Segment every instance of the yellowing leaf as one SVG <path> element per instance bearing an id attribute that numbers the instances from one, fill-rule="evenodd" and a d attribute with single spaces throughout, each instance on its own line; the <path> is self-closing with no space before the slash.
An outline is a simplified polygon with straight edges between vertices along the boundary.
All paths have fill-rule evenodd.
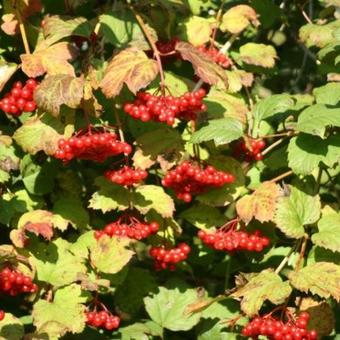
<path id="1" fill-rule="evenodd" d="M 8 63 L 2 60 L 0 60 L 0 93 L 2 90 L 7 82 L 18 68 L 18 65 L 17 65 L 13 63 Z"/>
<path id="2" fill-rule="evenodd" d="M 28 120 L 20 127 L 14 132 L 13 138 L 21 147 L 24 151 L 34 155 L 40 151 L 44 151 L 47 155 L 53 155 L 58 147 L 58 142 L 63 136 L 62 134 L 63 126 L 59 121 L 49 115 L 44 115 L 42 118 L 34 117 Z"/>
<path id="3" fill-rule="evenodd" d="M 222 22 L 220 28 L 223 32 L 227 31 L 233 34 L 238 34 L 242 32 L 248 25 L 253 24 L 254 26 L 258 26 L 259 22 L 257 19 L 257 15 L 255 11 L 252 7 L 245 5 L 238 5 L 231 8 L 224 14 L 222 18 Z"/>
<path id="4" fill-rule="evenodd" d="M 83 97 L 84 81 L 82 78 L 76 78 L 72 76 L 64 74 L 65 75 L 59 75 L 51 76 L 43 80 L 39 86 L 35 91 L 34 98 L 40 108 L 53 115 L 54 116 L 58 116 L 60 112 L 61 108 L 63 104 L 71 108 L 78 108 L 80 104 Z"/>
<path id="5" fill-rule="evenodd" d="M 18 33 L 19 29 L 18 21 L 13 13 L 10 13 L 3 15 L 2 18 L 1 18 L 3 22 L 1 25 L 1 29 L 8 35 L 14 35 Z"/>
<path id="6" fill-rule="evenodd" d="M 241 309 L 247 316 L 251 317 L 257 314 L 266 300 L 268 300 L 272 303 L 277 305 L 283 303 L 290 294 L 292 289 L 291 288 L 288 281 L 283 282 L 279 275 L 269 270 L 265 270 L 255 276 L 253 276 L 247 284 L 239 289 L 234 293 L 233 292 L 232 297 L 238 298 L 242 298 L 241 303 Z"/>
<path id="7" fill-rule="evenodd" d="M 212 31 L 212 26 L 210 22 L 206 19 L 201 17 L 195 16 L 191 16 L 185 25 L 187 38 L 190 43 L 195 46 L 199 46 L 209 42 Z"/>
<path id="8" fill-rule="evenodd" d="M 95 268 L 101 272 L 109 274 L 115 274 L 122 270 L 124 266 L 128 263 L 132 256 L 133 256 L 134 252 L 126 248 L 129 244 L 130 240 L 126 238 L 111 237 L 107 236 L 103 236 L 96 242 L 90 247 L 90 253 L 91 263 Z"/>
<path id="9" fill-rule="evenodd" d="M 34 53 L 30 54 L 25 54 L 21 55 L 22 67 L 23 72 L 29 77 L 33 77 L 34 78 L 43 75 L 45 72 L 49 75 L 54 75 L 61 74 L 73 76 L 75 75 L 73 66 L 67 62 L 71 60 L 77 55 L 77 51 L 73 46 L 66 42 L 61 42 L 46 48 L 43 47 L 34 51 Z"/>
<path id="10" fill-rule="evenodd" d="M 274 67 L 277 56 L 276 50 L 273 46 L 269 45 L 253 43 L 246 43 L 240 47 L 240 59 L 247 64 L 249 64 L 266 68 L 270 68 Z"/>
<path id="11" fill-rule="evenodd" d="M 105 71 L 104 76 L 100 84 L 103 92 L 107 97 L 114 97 L 119 94 L 125 82 L 126 86 L 127 85 L 131 92 L 135 93 L 150 84 L 150 82 L 154 80 L 158 73 L 158 67 L 156 61 L 148 58 L 144 52 L 134 48 L 128 48 L 117 54 L 111 61 Z"/>
<path id="12" fill-rule="evenodd" d="M 309 291 L 313 294 L 319 295 L 320 297 L 325 298 L 333 297 L 336 301 L 340 302 L 340 266 L 330 262 L 317 262 L 302 269 L 296 272 L 290 272 L 289 277 L 290 281 L 293 287 L 303 292 L 308 293 Z"/>
<path id="13" fill-rule="evenodd" d="M 81 296 L 82 292 L 80 286 L 75 284 L 56 290 L 54 297 L 53 302 L 49 302 L 41 298 L 33 307 L 33 323 L 40 334 L 48 334 L 48 339 L 58 339 L 68 332 L 75 333 L 81 333 L 85 327 L 85 307 L 83 304 L 87 299 Z"/>
<path id="14" fill-rule="evenodd" d="M 321 247 L 335 251 L 340 252 L 340 214 L 328 206 L 324 206 L 326 207 L 322 211 L 322 217 L 318 223 L 318 232 L 312 235 L 312 239 L 313 243 Z"/>
<path id="15" fill-rule="evenodd" d="M 224 69 L 215 63 L 208 57 L 196 48 L 190 44 L 185 42 L 181 42 L 176 45 L 176 49 L 181 55 L 184 60 L 188 60 L 193 66 L 196 74 L 205 82 L 209 84 L 214 85 L 219 83 L 224 85 L 226 87 L 228 86 L 228 82 L 227 75 Z"/>
<path id="16" fill-rule="evenodd" d="M 282 196 L 282 192 L 280 188 L 277 184 L 269 182 L 263 182 L 251 195 L 247 195 L 243 197 L 237 202 L 236 207 L 239 217 L 247 223 L 249 223 L 253 217 L 261 222 L 266 222 L 272 220 L 274 216 L 277 201 L 280 196 Z"/>
<path id="17" fill-rule="evenodd" d="M 175 210 L 175 206 L 173 201 L 171 197 L 166 193 L 162 187 L 154 185 L 142 185 L 137 188 L 133 198 L 134 202 L 134 207 L 139 210 L 143 214 L 147 214 L 151 209 L 155 211 L 163 217 L 165 218 L 172 217 Z"/>

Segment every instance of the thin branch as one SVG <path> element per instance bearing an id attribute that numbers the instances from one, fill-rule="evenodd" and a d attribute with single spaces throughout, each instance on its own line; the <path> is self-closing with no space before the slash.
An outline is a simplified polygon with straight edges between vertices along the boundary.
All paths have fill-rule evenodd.
<path id="1" fill-rule="evenodd" d="M 160 54 L 156 45 L 156 43 L 149 31 L 148 28 L 140 15 L 136 12 L 132 6 L 129 6 L 140 26 L 152 49 L 157 62 L 161 80 L 160 84 L 162 95 L 165 95 L 165 77 Z"/>
<path id="2" fill-rule="evenodd" d="M 30 54 L 30 49 L 27 37 L 25 28 L 20 12 L 16 7 L 15 9 L 15 13 L 19 23 L 19 27 L 25 51 L 26 54 Z"/>
<path id="3" fill-rule="evenodd" d="M 303 237 L 302 243 L 300 251 L 298 260 L 295 267 L 295 271 L 298 271 L 300 268 L 305 254 L 308 238 L 308 234 L 305 233 Z"/>
<path id="4" fill-rule="evenodd" d="M 270 151 L 280 144 L 285 140 L 285 137 L 281 138 L 273 143 L 274 144 L 269 145 L 266 149 L 262 151 L 262 154 L 263 156 L 270 152 Z"/>
<path id="5" fill-rule="evenodd" d="M 213 47 L 214 45 L 215 40 L 218 28 L 222 18 L 223 11 L 223 7 L 225 3 L 226 0 L 223 0 L 221 3 L 221 4 L 216 16 L 216 21 L 213 30 L 210 43 L 210 46 Z"/>
<path id="6" fill-rule="evenodd" d="M 289 252 L 284 258 L 276 269 L 275 272 L 277 274 L 281 273 L 280 272 L 288 262 L 293 254 L 294 253 L 295 253 L 301 243 L 301 241 L 299 241 L 299 242 L 295 244 L 296 245 L 292 247 Z"/>
<path id="7" fill-rule="evenodd" d="M 287 136 L 287 137 L 290 136 L 296 135 L 299 133 L 296 131 L 291 131 L 293 130 L 285 132 L 274 134 L 262 136 L 258 137 L 261 139 L 271 138 Z"/>
<path id="8" fill-rule="evenodd" d="M 270 182 L 273 182 L 274 183 L 279 181 L 283 179 L 292 175 L 293 173 L 293 171 L 291 170 L 288 171 L 270 180 Z"/>
<path id="9" fill-rule="evenodd" d="M 120 139 L 121 142 L 125 142 L 124 133 L 122 127 L 122 125 L 117 111 L 114 107 L 114 112 L 115 118 L 118 128 Z"/>

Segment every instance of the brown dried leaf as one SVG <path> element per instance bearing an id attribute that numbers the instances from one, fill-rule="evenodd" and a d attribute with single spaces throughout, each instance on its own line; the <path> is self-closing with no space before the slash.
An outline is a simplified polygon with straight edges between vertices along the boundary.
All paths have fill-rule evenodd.
<path id="1" fill-rule="evenodd" d="M 276 205 L 278 198 L 282 196 L 282 191 L 278 185 L 274 183 L 270 182 L 264 182 L 250 195 L 246 195 L 239 200 L 236 205 L 237 212 L 239 216 L 245 223 L 249 223 L 253 217 L 261 222 L 264 222 L 272 220 L 274 216 Z"/>
<path id="2" fill-rule="evenodd" d="M 77 49 L 67 42 L 61 42 L 46 48 L 43 48 L 42 45 L 35 50 L 33 54 L 25 54 L 21 55 L 22 67 L 23 72 L 28 76 L 34 78 L 42 75 L 46 72 L 50 77 L 51 75 L 64 74 L 74 76 L 75 74 L 73 66 L 67 62 L 71 60 L 77 56 Z"/>
<path id="3" fill-rule="evenodd" d="M 192 45 L 186 42 L 181 42 L 176 45 L 176 49 L 181 55 L 184 60 L 188 60 L 193 66 L 196 74 L 205 82 L 211 85 L 215 85 L 219 83 L 224 84 L 226 88 L 228 85 L 227 75 L 224 69 L 215 63 L 208 57 Z"/>
<path id="4" fill-rule="evenodd" d="M 108 98 L 113 97 L 119 94 L 124 84 L 125 83 L 133 94 L 150 84 L 150 82 L 154 80 L 158 73 L 158 67 L 156 61 L 148 58 L 144 52 L 132 47 L 124 50 L 117 54 L 111 61 L 105 71 L 104 76 L 100 84 L 103 92 Z"/>
<path id="5" fill-rule="evenodd" d="M 303 298 L 300 307 L 300 311 L 307 311 L 310 315 L 310 320 L 308 324 L 308 328 L 316 330 L 320 338 L 329 335 L 332 331 L 335 325 L 335 318 L 332 309 L 328 303 L 324 301 L 318 301 L 309 297 L 305 297 L 307 298 Z"/>
<path id="6" fill-rule="evenodd" d="M 101 114 L 103 108 L 98 101 L 93 92 L 93 89 L 90 80 L 86 80 L 84 86 L 84 93 L 82 107 L 87 114 L 92 116 L 99 117 Z"/>
<path id="7" fill-rule="evenodd" d="M 81 78 L 76 78 L 72 76 L 68 75 L 54 75 L 56 76 L 51 76 L 43 80 L 42 82 L 36 90 L 34 94 L 34 98 L 40 108 L 50 113 L 54 116 L 59 116 L 61 107 L 64 104 L 71 108 L 78 108 L 80 104 L 83 97 L 84 87 L 84 80 Z"/>

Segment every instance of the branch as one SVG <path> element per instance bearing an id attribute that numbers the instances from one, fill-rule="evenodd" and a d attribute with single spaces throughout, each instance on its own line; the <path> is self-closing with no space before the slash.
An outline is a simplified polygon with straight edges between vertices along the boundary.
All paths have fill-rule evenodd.
<path id="1" fill-rule="evenodd" d="M 293 171 L 291 170 L 288 171 L 270 180 L 270 182 L 273 182 L 274 183 L 279 181 L 293 174 Z"/>
<path id="2" fill-rule="evenodd" d="M 30 49 L 26 33 L 23 21 L 19 10 L 15 7 L 15 13 L 19 23 L 19 27 L 23 43 L 25 51 L 26 54 L 30 54 Z"/>

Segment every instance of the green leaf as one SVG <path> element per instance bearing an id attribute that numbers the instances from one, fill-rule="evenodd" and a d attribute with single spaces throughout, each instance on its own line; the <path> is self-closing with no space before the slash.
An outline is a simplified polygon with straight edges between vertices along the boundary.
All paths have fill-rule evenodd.
<path id="1" fill-rule="evenodd" d="M 275 49 L 273 46 L 269 45 L 253 43 L 246 43 L 240 47 L 239 54 L 240 52 L 240 59 L 247 64 L 249 64 L 266 68 L 271 68 L 275 66 L 275 61 L 277 58 L 277 54 Z"/>
<path id="2" fill-rule="evenodd" d="M 188 315 L 185 312 L 187 306 L 197 300 L 197 291 L 191 288 L 183 282 L 177 282 L 177 284 L 171 285 L 164 287 L 159 287 L 159 292 L 144 299 L 145 307 L 147 312 L 153 321 L 154 321 L 162 327 L 174 331 L 187 331 L 194 327 L 199 321 L 200 317 L 200 313 Z"/>
<path id="3" fill-rule="evenodd" d="M 239 34 L 245 29 L 252 23 L 254 26 L 258 26 L 259 23 L 257 19 L 257 15 L 255 11 L 252 7 L 245 5 L 238 5 L 231 8 L 223 15 L 221 24 L 220 28 L 223 32 L 227 31 L 233 34 Z"/>
<path id="4" fill-rule="evenodd" d="M 304 226 L 314 223 L 319 219 L 321 206 L 319 196 L 311 196 L 307 194 L 295 187 L 289 185 L 290 191 L 288 196 L 279 198 L 274 218 L 274 220 L 280 230 L 289 237 L 294 238 L 301 238 L 304 234 Z"/>
<path id="5" fill-rule="evenodd" d="M 312 239 L 313 243 L 320 247 L 326 248 L 331 250 L 335 252 L 340 252 L 340 214 L 334 210 L 329 206 L 325 206 L 322 211 L 322 216 L 318 223 L 318 232 L 312 235 Z"/>
<path id="6" fill-rule="evenodd" d="M 332 83 L 328 83 L 324 86 L 316 88 L 313 90 L 313 94 L 315 97 L 317 103 L 319 104 L 332 105 L 336 105 L 340 100 L 340 83 L 334 82 L 330 82 Z"/>
<path id="7" fill-rule="evenodd" d="M 116 337 L 113 339 L 126 340 L 132 340 L 141 339 L 146 340 L 150 338 L 150 336 L 158 338 L 159 337 L 163 338 L 163 331 L 161 327 L 155 323 L 151 321 L 146 321 L 148 322 L 142 323 L 137 322 L 131 325 L 124 327 L 120 327 L 119 330 L 120 338 Z"/>
<path id="8" fill-rule="evenodd" d="M 56 291 L 52 302 L 49 302 L 43 299 L 34 304 L 32 313 L 33 315 L 34 324 L 37 328 L 37 330 L 40 334 L 47 333 L 50 338 L 59 338 L 68 332 L 75 333 L 81 333 L 85 327 L 85 307 L 83 304 L 87 299 L 81 296 L 81 289 L 79 285 L 73 284 L 72 285 L 62 288 Z"/>
<path id="9" fill-rule="evenodd" d="M 54 187 L 54 181 L 56 174 L 56 168 L 55 161 L 48 161 L 44 162 L 41 166 L 34 162 L 32 157 L 30 155 L 26 154 L 21 161 L 20 166 L 20 170 L 23 180 L 24 185 L 30 194 L 42 195 L 48 193 L 52 191 Z"/>
<path id="10" fill-rule="evenodd" d="M 82 260 L 70 252 L 71 244 L 59 237 L 58 239 L 48 244 L 42 242 L 30 245 L 30 255 L 29 262 L 36 268 L 38 280 L 49 283 L 55 287 L 63 286 L 71 283 L 77 281 L 77 273 L 86 273 L 86 268 Z"/>
<path id="11" fill-rule="evenodd" d="M 314 294 L 318 295 L 323 298 L 327 298 L 332 297 L 339 302 L 340 298 L 340 287 L 339 283 L 340 273 L 340 266 L 333 263 L 327 262 L 319 262 L 308 266 L 296 272 L 290 272 L 289 277 L 290 281 L 294 288 L 306 293 L 310 292 Z"/>
<path id="12" fill-rule="evenodd" d="M 319 166 L 321 162 L 330 167 L 339 162 L 340 158 L 340 136 L 336 135 L 333 135 L 324 140 L 316 136 L 305 134 L 299 134 L 298 136 L 291 139 L 288 148 L 288 159 L 289 167 L 297 174 L 307 175 L 312 173 Z"/>
<path id="13" fill-rule="evenodd" d="M 191 16 L 184 25 L 185 26 L 186 34 L 188 42 L 195 46 L 199 46 L 209 42 L 212 31 L 212 23 L 208 20 L 204 18 L 196 16 Z"/>
<path id="14" fill-rule="evenodd" d="M 10 313 L 6 311 L 5 312 L 5 318 L 1 321 L 0 322 L 0 339 L 7 340 L 19 340 L 23 339 L 25 333 L 24 332 L 24 327 L 20 320 Z"/>
<path id="15" fill-rule="evenodd" d="M 154 210 L 164 218 L 172 217 L 175 210 L 175 206 L 173 201 L 171 197 L 166 193 L 162 187 L 154 185 L 140 185 L 136 190 L 133 196 L 133 206 L 138 210 L 144 215 L 148 213 L 150 210 Z"/>
<path id="16" fill-rule="evenodd" d="M 200 229 L 207 229 L 213 227 L 217 227 L 223 225 L 227 221 L 227 217 L 222 214 L 217 208 L 212 207 L 201 204 L 197 204 L 186 210 L 181 213 L 180 217 L 186 220 L 190 223 L 196 227 Z"/>
<path id="17" fill-rule="evenodd" d="M 226 118 L 214 120 L 209 120 L 208 125 L 203 127 L 197 131 L 192 135 L 191 142 L 196 144 L 212 140 L 214 140 L 215 144 L 218 145 L 226 144 L 238 139 L 243 135 L 243 127 L 240 121 L 230 117 L 226 117 Z"/>
<path id="18" fill-rule="evenodd" d="M 118 95 L 122 89 L 124 84 L 126 84 L 130 91 L 134 93 L 147 86 L 156 78 L 158 71 L 157 63 L 154 59 L 149 59 L 145 53 L 135 48 L 128 48 L 116 54 L 109 63 L 104 73 L 104 76 L 100 84 L 102 90 L 106 97 L 112 98 Z"/>
<path id="19" fill-rule="evenodd" d="M 106 212 L 114 210 L 124 210 L 129 207 L 130 197 L 130 193 L 125 187 L 111 183 L 103 177 L 98 177 L 95 182 L 98 187 L 99 185 L 99 191 L 95 192 L 92 196 L 89 202 L 89 207 L 96 210 L 100 210 L 105 213 Z"/>
<path id="20" fill-rule="evenodd" d="M 158 286 L 156 281 L 154 277 L 150 273 L 150 272 L 144 269 L 131 267 L 133 268 L 130 268 L 127 276 L 123 283 L 117 289 L 115 293 L 115 304 L 123 311 L 130 314 L 136 314 L 142 306 L 144 297 L 148 295 L 149 293 L 157 291 Z M 142 279 L 143 284 L 140 283 Z"/>
<path id="21" fill-rule="evenodd" d="M 302 112 L 299 116 L 297 124 L 297 130 L 303 132 L 319 136 L 322 138 L 325 137 L 326 129 L 328 127 L 340 127 L 340 108 L 329 108 L 322 104 L 317 104 L 309 107 Z"/>
<path id="22" fill-rule="evenodd" d="M 155 158 L 161 154 L 177 152 L 183 150 L 183 142 L 180 133 L 176 130 L 166 127 L 161 127 L 157 129 L 150 132 L 147 132 L 137 137 L 136 142 L 141 148 L 144 154 L 149 155 Z"/>
<path id="23" fill-rule="evenodd" d="M 90 253 L 91 263 L 98 271 L 109 274 L 115 274 L 122 270 L 124 266 L 128 263 L 132 256 L 133 256 L 134 252 L 126 248 L 130 244 L 130 240 L 125 238 L 119 238 L 115 237 L 103 236 L 96 242 L 90 246 Z"/>
<path id="24" fill-rule="evenodd" d="M 34 93 L 34 98 L 37 104 L 41 109 L 46 111 L 54 116 L 58 116 L 60 114 L 62 105 L 65 105 L 69 107 L 74 109 L 78 108 L 80 104 L 83 97 L 84 85 L 84 79 L 74 77 L 70 75 L 62 74 L 50 76 L 44 79 Z"/>
<path id="25" fill-rule="evenodd" d="M 267 300 L 276 305 L 282 304 L 290 294 L 292 290 L 290 286 L 288 281 L 282 281 L 281 277 L 277 274 L 269 270 L 265 270 L 251 278 L 249 282 L 244 286 L 237 290 L 237 292 L 233 293 L 232 297 L 238 298 L 242 298 L 241 303 L 241 309 L 247 316 L 251 317 L 257 314 L 260 310 L 264 302 Z"/>
<path id="26" fill-rule="evenodd" d="M 67 226 L 70 222 L 74 228 L 84 228 L 88 226 L 89 222 L 89 215 L 87 211 L 83 206 L 81 201 L 79 199 L 72 197 L 63 197 L 58 200 L 54 203 L 53 212 L 56 216 L 54 218 L 58 217 L 62 220 L 61 225 L 63 221 Z M 72 207 L 72 209 L 69 208 Z"/>
<path id="27" fill-rule="evenodd" d="M 41 118 L 35 117 L 28 120 L 20 127 L 16 130 L 13 136 L 14 139 L 24 151 L 34 155 L 40 151 L 44 151 L 47 155 L 53 155 L 58 147 L 58 141 L 62 138 L 63 126 L 60 121 L 49 115 L 45 115 Z"/>
<path id="28" fill-rule="evenodd" d="M 124 9 L 118 9 L 114 11 L 109 11 L 104 14 L 100 14 L 99 21 L 101 24 L 101 30 L 106 42 L 114 45 L 119 48 L 125 45 L 131 41 L 144 40 L 143 32 L 137 22 L 132 12 Z"/>
<path id="29" fill-rule="evenodd" d="M 72 36 L 77 36 L 82 37 L 89 38 L 93 30 L 93 27 L 87 19 L 83 17 L 73 17 L 65 16 L 53 15 L 51 16 L 47 16 L 44 21 L 43 31 L 45 38 L 44 44 L 49 46 L 55 43 L 64 38 Z"/>

